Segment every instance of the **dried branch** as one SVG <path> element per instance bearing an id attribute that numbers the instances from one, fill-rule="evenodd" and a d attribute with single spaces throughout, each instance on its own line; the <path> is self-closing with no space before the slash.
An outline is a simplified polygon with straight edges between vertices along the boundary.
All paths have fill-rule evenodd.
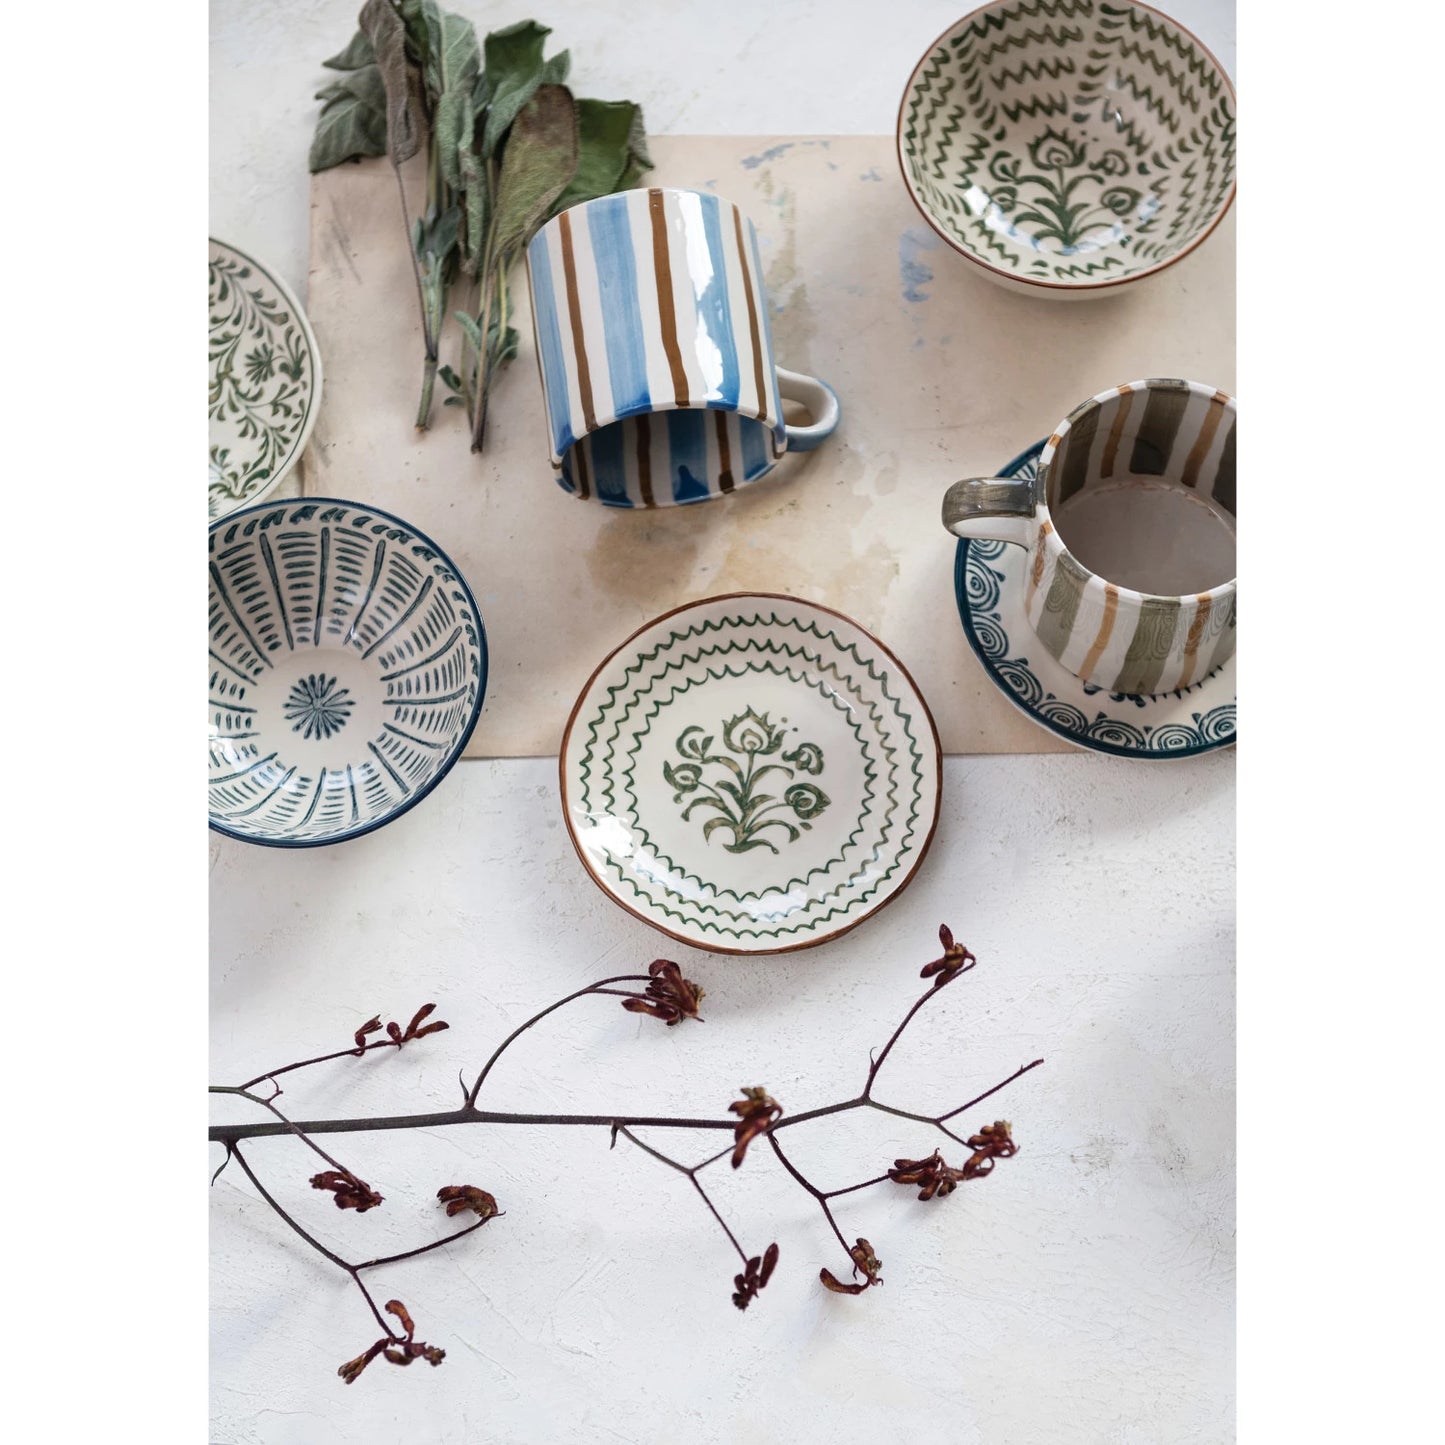
<path id="1" fill-rule="evenodd" d="M 993 1121 L 966 1138 L 948 1127 L 948 1122 L 1044 1062 L 1036 1059 L 966 1103 L 937 1115 L 920 1114 L 875 1100 L 874 1085 L 895 1044 L 926 1003 L 978 962 L 944 927 L 939 930 L 944 952 L 920 971 L 932 984 L 912 1005 L 869 1065 L 862 1091 L 856 1097 L 785 1116 L 783 1108 L 763 1087 L 745 1087 L 723 1117 L 514 1113 L 479 1109 L 476 1101 L 489 1074 L 509 1047 L 536 1024 L 566 1005 L 592 995 L 621 998 L 623 1008 L 673 1026 L 685 1020 L 702 1021 L 698 1008 L 706 994 L 670 960 L 654 960 L 646 974 L 617 975 L 592 983 L 545 1008 L 512 1031 L 485 1062 L 458 1109 L 424 1114 L 294 1122 L 276 1106 L 279 1084 L 269 1098 L 253 1093 L 254 1086 L 289 1072 L 343 1058 L 358 1058 L 378 1048 L 398 1048 L 449 1027 L 432 1016 L 435 1004 L 422 1005 L 405 1028 L 376 1014 L 355 1031 L 351 1046 L 259 1074 L 241 1086 L 213 1086 L 211 1092 L 239 1097 L 274 1116 L 270 1121 L 212 1126 L 208 1137 L 227 1151 L 212 1182 L 233 1156 L 264 1201 L 311 1247 L 353 1279 L 383 1335 L 337 1373 L 350 1384 L 378 1357 L 405 1367 L 418 1357 L 439 1365 L 446 1352 L 415 1338 L 415 1326 L 404 1304 L 394 1299 L 380 1309 L 362 1277 L 364 1271 L 410 1259 L 452 1243 L 503 1214 L 493 1194 L 472 1184 L 446 1184 L 436 1193 L 449 1218 L 469 1212 L 477 1217 L 463 1229 L 404 1252 L 360 1262 L 347 1261 L 304 1228 L 262 1183 L 241 1148 L 243 1142 L 289 1134 L 297 1136 L 331 1167 L 311 1177 L 312 1187 L 330 1194 L 337 1208 L 362 1213 L 386 1202 L 358 1173 L 326 1153 L 310 1136 L 466 1124 L 607 1127 L 614 1145 L 618 1137 L 687 1178 L 723 1232 L 743 1267 L 733 1280 L 732 1301 L 741 1311 L 759 1295 L 777 1267 L 779 1246 L 773 1242 L 760 1255 L 748 1255 L 698 1176 L 727 1157 L 738 1169 L 755 1139 L 764 1138 L 788 1175 L 816 1201 L 852 1268 L 846 1283 L 824 1266 L 819 1279 L 829 1291 L 856 1296 L 881 1283 L 881 1263 L 866 1238 L 848 1244 L 829 1201 L 887 1182 L 917 1188 L 920 1201 L 948 1197 L 960 1183 L 988 1177 L 998 1161 L 1018 1154 L 1009 1122 Z M 778 1136 L 786 1128 L 863 1107 L 930 1126 L 972 1152 L 960 1167 L 948 1166 L 938 1149 L 923 1159 L 899 1158 L 884 1173 L 836 1189 L 822 1190 L 806 1177 L 784 1150 Z M 732 1144 L 689 1166 L 638 1135 L 638 1129 L 731 1130 Z"/>

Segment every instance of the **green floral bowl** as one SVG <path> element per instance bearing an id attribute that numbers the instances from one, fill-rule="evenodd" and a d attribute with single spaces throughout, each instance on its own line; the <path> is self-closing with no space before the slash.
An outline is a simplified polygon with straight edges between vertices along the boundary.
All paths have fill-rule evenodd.
<path id="1" fill-rule="evenodd" d="M 1145 5 L 1107 0 L 998 0 L 965 16 L 929 47 L 907 83 L 900 106 L 897 135 L 900 164 L 910 195 L 927 221 L 950 246 L 1009 290 L 1071 298 L 1099 295 L 1162 271 L 1201 244 L 1228 211 L 1235 193 L 1235 97 L 1229 79 L 1209 51 L 1182 26 Z"/>

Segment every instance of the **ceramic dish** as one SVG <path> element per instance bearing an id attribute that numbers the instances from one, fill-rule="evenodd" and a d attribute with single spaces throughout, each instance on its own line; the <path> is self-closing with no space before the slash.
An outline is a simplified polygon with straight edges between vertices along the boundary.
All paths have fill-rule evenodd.
<path id="1" fill-rule="evenodd" d="M 282 481 L 305 450 L 319 409 L 322 380 L 321 361 L 313 332 L 296 298 L 280 279 L 247 254 L 212 238 L 209 243 L 209 517 L 212 522 L 243 506 L 259 502 Z"/>
<path id="2" fill-rule="evenodd" d="M 210 753 L 208 787 L 211 828 L 248 842 L 294 847 L 334 843 L 372 831 L 414 806 L 438 784 L 461 754 L 481 709 L 487 678 L 487 646 L 482 620 L 469 587 L 439 547 L 404 521 L 374 508 L 325 498 L 263 503 L 212 525 L 210 532 Z"/>
<path id="3" fill-rule="evenodd" d="M 1106 0 L 1002 0 L 973 11 L 938 38 L 917 65 L 904 90 L 896 133 L 904 181 L 920 212 L 942 239 L 993 279 L 1017 291 L 1074 298 L 1102 294 L 1163 270 L 1200 245 L 1227 212 L 1235 194 L 1235 97 L 1229 79 L 1209 51 L 1181 25 L 1147 6 Z"/>
<path id="4" fill-rule="evenodd" d="M 1179 759 L 1230 746 L 1236 742 L 1235 660 L 1233 656 L 1207 677 L 1183 690 L 1149 696 L 1113 693 L 1081 681 L 1041 648 L 1027 621 L 1023 605 L 1028 552 L 999 541 L 964 540 L 958 542 L 955 569 L 956 597 L 966 636 L 992 680 L 1019 708 L 1040 725 L 1081 747 L 1124 757 L 1157 760 Z M 1010 463 L 999 477 L 1033 478 L 1045 443 L 1041 441 Z"/>
<path id="5" fill-rule="evenodd" d="M 941 772 L 938 737 L 926 705 L 900 662 L 857 624 L 825 608 L 784 596 L 739 593 L 691 604 L 652 621 L 605 659 L 586 685 L 569 719 L 559 759 L 564 818 L 579 856 L 598 886 L 634 915 L 683 943 L 722 953 L 766 954 L 810 947 L 854 928 L 904 889 L 925 855 L 936 824 Z"/>

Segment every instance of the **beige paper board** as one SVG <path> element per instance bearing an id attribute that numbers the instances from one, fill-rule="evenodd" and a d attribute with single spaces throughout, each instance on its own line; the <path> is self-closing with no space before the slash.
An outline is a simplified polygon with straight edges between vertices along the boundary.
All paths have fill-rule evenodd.
<path id="1" fill-rule="evenodd" d="M 436 404 L 428 433 L 413 429 L 423 356 L 416 294 L 392 167 L 380 160 L 339 167 L 313 178 L 308 309 L 326 374 L 321 410 L 299 484 L 303 493 L 364 501 L 402 516 L 442 545 L 472 584 L 487 627 L 491 669 L 485 705 L 466 756 L 554 755 L 570 709 L 597 662 L 651 617 L 706 595 L 738 591 L 786 592 L 842 610 L 876 635 L 906 664 L 934 714 L 945 753 L 1066 752 L 1070 746 L 1031 722 L 997 691 L 970 650 L 957 615 L 952 586 L 955 544 L 938 521 L 942 492 L 956 478 L 991 474 L 1092 393 L 1141 376 L 1183 376 L 1234 392 L 1234 216 L 1195 253 L 1153 280 L 1098 301 L 1071 303 L 1006 293 L 936 239 L 905 194 L 891 137 L 768 138 L 654 136 L 651 182 L 710 190 L 738 203 L 758 227 L 779 364 L 825 378 L 839 394 L 844 418 L 832 439 L 729 498 L 676 509 L 632 513 L 574 499 L 553 481 L 522 269 L 515 273 L 522 351 L 493 389 L 486 452 L 469 453 L 464 409 Z M 456 326 L 442 356 L 456 362 Z"/>

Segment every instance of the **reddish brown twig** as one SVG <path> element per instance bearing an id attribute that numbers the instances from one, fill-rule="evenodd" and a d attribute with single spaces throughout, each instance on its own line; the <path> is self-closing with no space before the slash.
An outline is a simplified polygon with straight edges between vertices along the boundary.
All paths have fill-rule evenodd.
<path id="1" fill-rule="evenodd" d="M 1036 1059 L 966 1103 L 935 1116 L 879 1102 L 872 1095 L 879 1073 L 896 1043 L 926 1003 L 978 962 L 945 927 L 939 931 L 944 955 L 923 967 L 922 976 L 932 980 L 870 1062 L 862 1090 L 856 1097 L 790 1114 L 761 1087 L 747 1087 L 724 1113 L 702 1117 L 498 1112 L 477 1107 L 478 1096 L 493 1067 L 519 1037 L 558 1009 L 588 995 L 619 997 L 626 1010 L 658 1019 L 670 1027 L 689 1019 L 699 1021 L 703 989 L 683 977 L 676 963 L 656 959 L 647 972 L 600 979 L 546 1007 L 513 1030 L 488 1058 L 457 1109 L 423 1114 L 349 1119 L 293 1121 L 276 1106 L 280 1086 L 268 1098 L 252 1092 L 256 1085 L 300 1069 L 385 1048 L 397 1048 L 448 1028 L 429 1003 L 417 1011 L 406 1028 L 375 1015 L 354 1032 L 353 1046 L 271 1070 L 237 1086 L 213 1086 L 212 1092 L 240 1097 L 273 1115 L 271 1122 L 213 1125 L 209 1137 L 227 1150 L 217 1176 L 233 1156 L 264 1201 L 312 1248 L 351 1277 L 384 1335 L 337 1372 L 350 1384 L 378 1357 L 403 1367 L 419 1357 L 438 1365 L 445 1351 L 415 1339 L 413 1319 L 399 1300 L 388 1301 L 382 1312 L 361 1276 L 364 1271 L 410 1259 L 460 1239 L 502 1214 L 493 1195 L 474 1185 L 446 1185 L 437 1194 L 449 1217 L 471 1211 L 477 1219 L 451 1234 L 398 1254 L 354 1263 L 334 1252 L 303 1227 L 262 1183 L 239 1146 L 256 1139 L 293 1133 L 331 1167 L 311 1177 L 313 1187 L 329 1193 L 337 1207 L 359 1213 L 383 1205 L 384 1198 L 354 1171 L 324 1151 L 311 1136 L 472 1123 L 602 1127 L 686 1177 L 724 1233 L 743 1266 L 733 1279 L 733 1303 L 744 1310 L 767 1284 L 779 1261 L 776 1242 L 757 1255 L 749 1255 L 710 1197 L 698 1175 L 727 1157 L 739 1168 L 752 1142 L 763 1137 L 789 1176 L 815 1199 L 852 1268 L 847 1282 L 823 1267 L 819 1279 L 832 1292 L 857 1295 L 882 1282 L 881 1263 L 865 1238 L 849 1245 L 829 1201 L 888 1181 L 917 1187 L 920 1200 L 948 1197 L 961 1182 L 988 1177 L 998 1161 L 1018 1154 L 1009 1123 L 996 1120 L 966 1138 L 947 1124 L 1043 1062 Z M 785 1129 L 862 1107 L 927 1125 L 972 1152 L 959 1168 L 946 1164 L 939 1150 L 923 1159 L 896 1159 L 889 1170 L 831 1191 L 818 1188 L 789 1157 L 777 1136 Z M 638 1129 L 731 1130 L 733 1142 L 694 1165 L 685 1164 L 639 1136 Z"/>

